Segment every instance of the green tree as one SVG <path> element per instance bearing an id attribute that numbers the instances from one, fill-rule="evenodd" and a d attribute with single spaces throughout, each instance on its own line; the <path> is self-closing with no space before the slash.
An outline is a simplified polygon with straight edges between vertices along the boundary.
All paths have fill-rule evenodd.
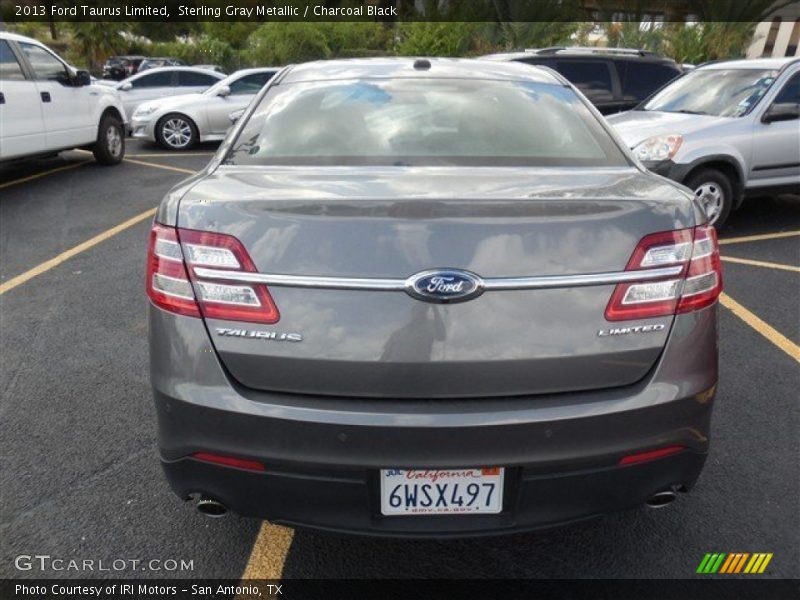
<path id="1" fill-rule="evenodd" d="M 254 21 L 207 21 L 202 23 L 203 30 L 204 34 L 210 37 L 226 43 L 234 50 L 239 50 L 246 47 L 248 38 L 253 31 L 258 28 L 259 23 Z"/>
<path id="2" fill-rule="evenodd" d="M 337 57 L 347 57 L 370 56 L 385 54 L 391 38 L 391 30 L 382 23 L 370 22 L 355 22 L 342 21 L 338 22 L 324 22 L 316 24 L 324 35 L 332 56 Z"/>
<path id="3" fill-rule="evenodd" d="M 540 0 L 533 2 L 522 0 L 495 0 L 492 4 L 495 9 L 494 17 L 496 24 L 489 32 L 490 39 L 503 50 L 548 47 L 558 45 L 569 45 L 574 34 L 578 31 L 580 24 L 577 19 L 583 15 L 580 3 L 576 0 Z"/>
<path id="4" fill-rule="evenodd" d="M 537 21 L 533 22 L 501 22 L 496 25 L 496 32 L 495 39 L 497 44 L 506 50 L 530 48 L 541 48 L 559 45 L 569 45 L 574 34 L 578 31 L 580 23 L 576 22 L 550 21 Z"/>
<path id="5" fill-rule="evenodd" d="M 461 22 L 408 22 L 398 24 L 396 30 L 397 42 L 395 48 L 397 54 L 407 56 L 461 56 L 467 54 L 472 46 L 473 36 L 478 29 L 478 24 Z"/>
<path id="6" fill-rule="evenodd" d="M 686 63 L 697 64 L 712 60 L 744 57 L 751 42 L 756 23 L 750 22 L 707 22 L 694 24 L 677 24 L 667 27 L 661 51 L 680 63 Z"/>
<path id="7" fill-rule="evenodd" d="M 72 52 L 80 55 L 87 63 L 86 67 L 95 72 L 99 72 L 104 62 L 109 56 L 124 51 L 128 44 L 119 32 L 126 29 L 126 23 L 115 23 L 111 26 L 104 22 L 70 22 L 69 26 L 72 42 Z"/>
<path id="8" fill-rule="evenodd" d="M 620 23 L 604 23 L 603 27 L 606 37 L 608 47 L 642 49 L 657 52 L 661 51 L 665 33 L 663 23 L 628 21 Z"/>
<path id="9" fill-rule="evenodd" d="M 269 22 L 261 25 L 249 36 L 247 46 L 247 56 L 251 64 L 259 66 L 278 65 L 328 58 L 331 56 L 331 50 L 324 34 L 316 24 L 304 22 Z"/>

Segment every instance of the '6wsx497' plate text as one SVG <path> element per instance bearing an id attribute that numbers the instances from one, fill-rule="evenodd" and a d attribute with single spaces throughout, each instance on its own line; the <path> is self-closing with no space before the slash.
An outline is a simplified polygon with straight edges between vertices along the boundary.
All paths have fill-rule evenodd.
<path id="1" fill-rule="evenodd" d="M 381 511 L 383 515 L 475 514 L 496 514 L 502 511 L 504 468 L 482 468 L 447 470 L 424 469 L 416 470 L 392 469 L 381 470 Z"/>

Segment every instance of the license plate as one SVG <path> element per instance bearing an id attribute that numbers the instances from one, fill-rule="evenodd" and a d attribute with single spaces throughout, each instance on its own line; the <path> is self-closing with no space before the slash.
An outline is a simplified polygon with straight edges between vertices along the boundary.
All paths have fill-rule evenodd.
<path id="1" fill-rule="evenodd" d="M 391 469 L 381 470 L 381 511 L 383 515 L 473 514 L 496 514 L 502 511 L 504 468 L 483 468 L 448 470 L 413 470 Z"/>

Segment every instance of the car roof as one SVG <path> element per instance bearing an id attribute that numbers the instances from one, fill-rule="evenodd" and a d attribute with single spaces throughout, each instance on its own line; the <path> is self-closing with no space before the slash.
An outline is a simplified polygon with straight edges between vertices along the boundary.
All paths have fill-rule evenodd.
<path id="1" fill-rule="evenodd" d="M 228 77 L 235 76 L 240 76 L 249 74 L 260 73 L 268 71 L 277 71 L 281 69 L 278 67 L 259 67 L 257 68 L 249 68 L 237 70 L 229 74 Z"/>
<path id="2" fill-rule="evenodd" d="M 648 61 L 654 61 L 675 64 L 674 60 L 656 53 L 640 49 L 630 48 L 596 47 L 560 47 L 534 48 L 518 51 L 491 54 L 481 57 L 485 60 L 496 61 L 518 61 L 523 59 L 540 58 L 544 59 L 552 57 L 578 57 L 586 59 L 605 60 L 609 58 Z"/>
<path id="3" fill-rule="evenodd" d="M 304 63 L 293 66 L 282 79 L 280 83 L 292 83 L 304 81 L 314 81 L 356 79 L 417 78 L 437 78 L 486 80 L 491 79 L 527 81 L 556 84 L 564 83 L 556 73 L 546 69 L 533 68 L 529 65 L 511 62 L 497 62 L 475 59 L 433 58 L 406 58 L 371 58 L 319 61 Z M 430 68 L 414 68 L 417 61 L 429 61 Z"/>
<path id="4" fill-rule="evenodd" d="M 22 42 L 33 43 L 44 47 L 43 43 L 33 38 L 10 32 L 4 31 L 0 31 L 0 39 L 13 40 L 13 41 Z"/>
<path id="5" fill-rule="evenodd" d="M 796 61 L 800 62 L 797 57 L 777 57 L 775 58 L 769 58 L 747 59 L 718 61 L 699 66 L 697 70 L 722 69 L 760 69 L 779 70 L 791 63 Z"/>
<path id="6" fill-rule="evenodd" d="M 187 72 L 194 72 L 212 75 L 220 79 L 224 78 L 225 75 L 213 70 L 187 66 L 169 66 L 165 67 L 160 67 L 144 70 L 146 71 L 141 71 L 122 81 L 137 79 L 141 77 L 155 73 L 166 72 L 174 72 L 178 71 Z"/>

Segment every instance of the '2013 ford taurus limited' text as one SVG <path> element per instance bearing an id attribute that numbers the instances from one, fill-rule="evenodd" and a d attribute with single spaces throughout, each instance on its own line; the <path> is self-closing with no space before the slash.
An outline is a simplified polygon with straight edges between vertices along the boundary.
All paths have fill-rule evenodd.
<path id="1" fill-rule="evenodd" d="M 151 232 L 146 280 L 149 298 L 151 367 L 163 467 L 174 491 L 208 514 L 236 513 L 294 525 L 389 536 L 476 535 L 547 527 L 643 504 L 664 505 L 695 484 L 708 450 L 710 417 L 717 380 L 717 299 L 722 285 L 716 236 L 690 192 L 644 169 L 621 144 L 584 97 L 556 72 L 522 65 L 469 60 L 373 59 L 311 63 L 283 69 L 256 97 L 205 170 L 174 188 L 161 203 Z"/>

